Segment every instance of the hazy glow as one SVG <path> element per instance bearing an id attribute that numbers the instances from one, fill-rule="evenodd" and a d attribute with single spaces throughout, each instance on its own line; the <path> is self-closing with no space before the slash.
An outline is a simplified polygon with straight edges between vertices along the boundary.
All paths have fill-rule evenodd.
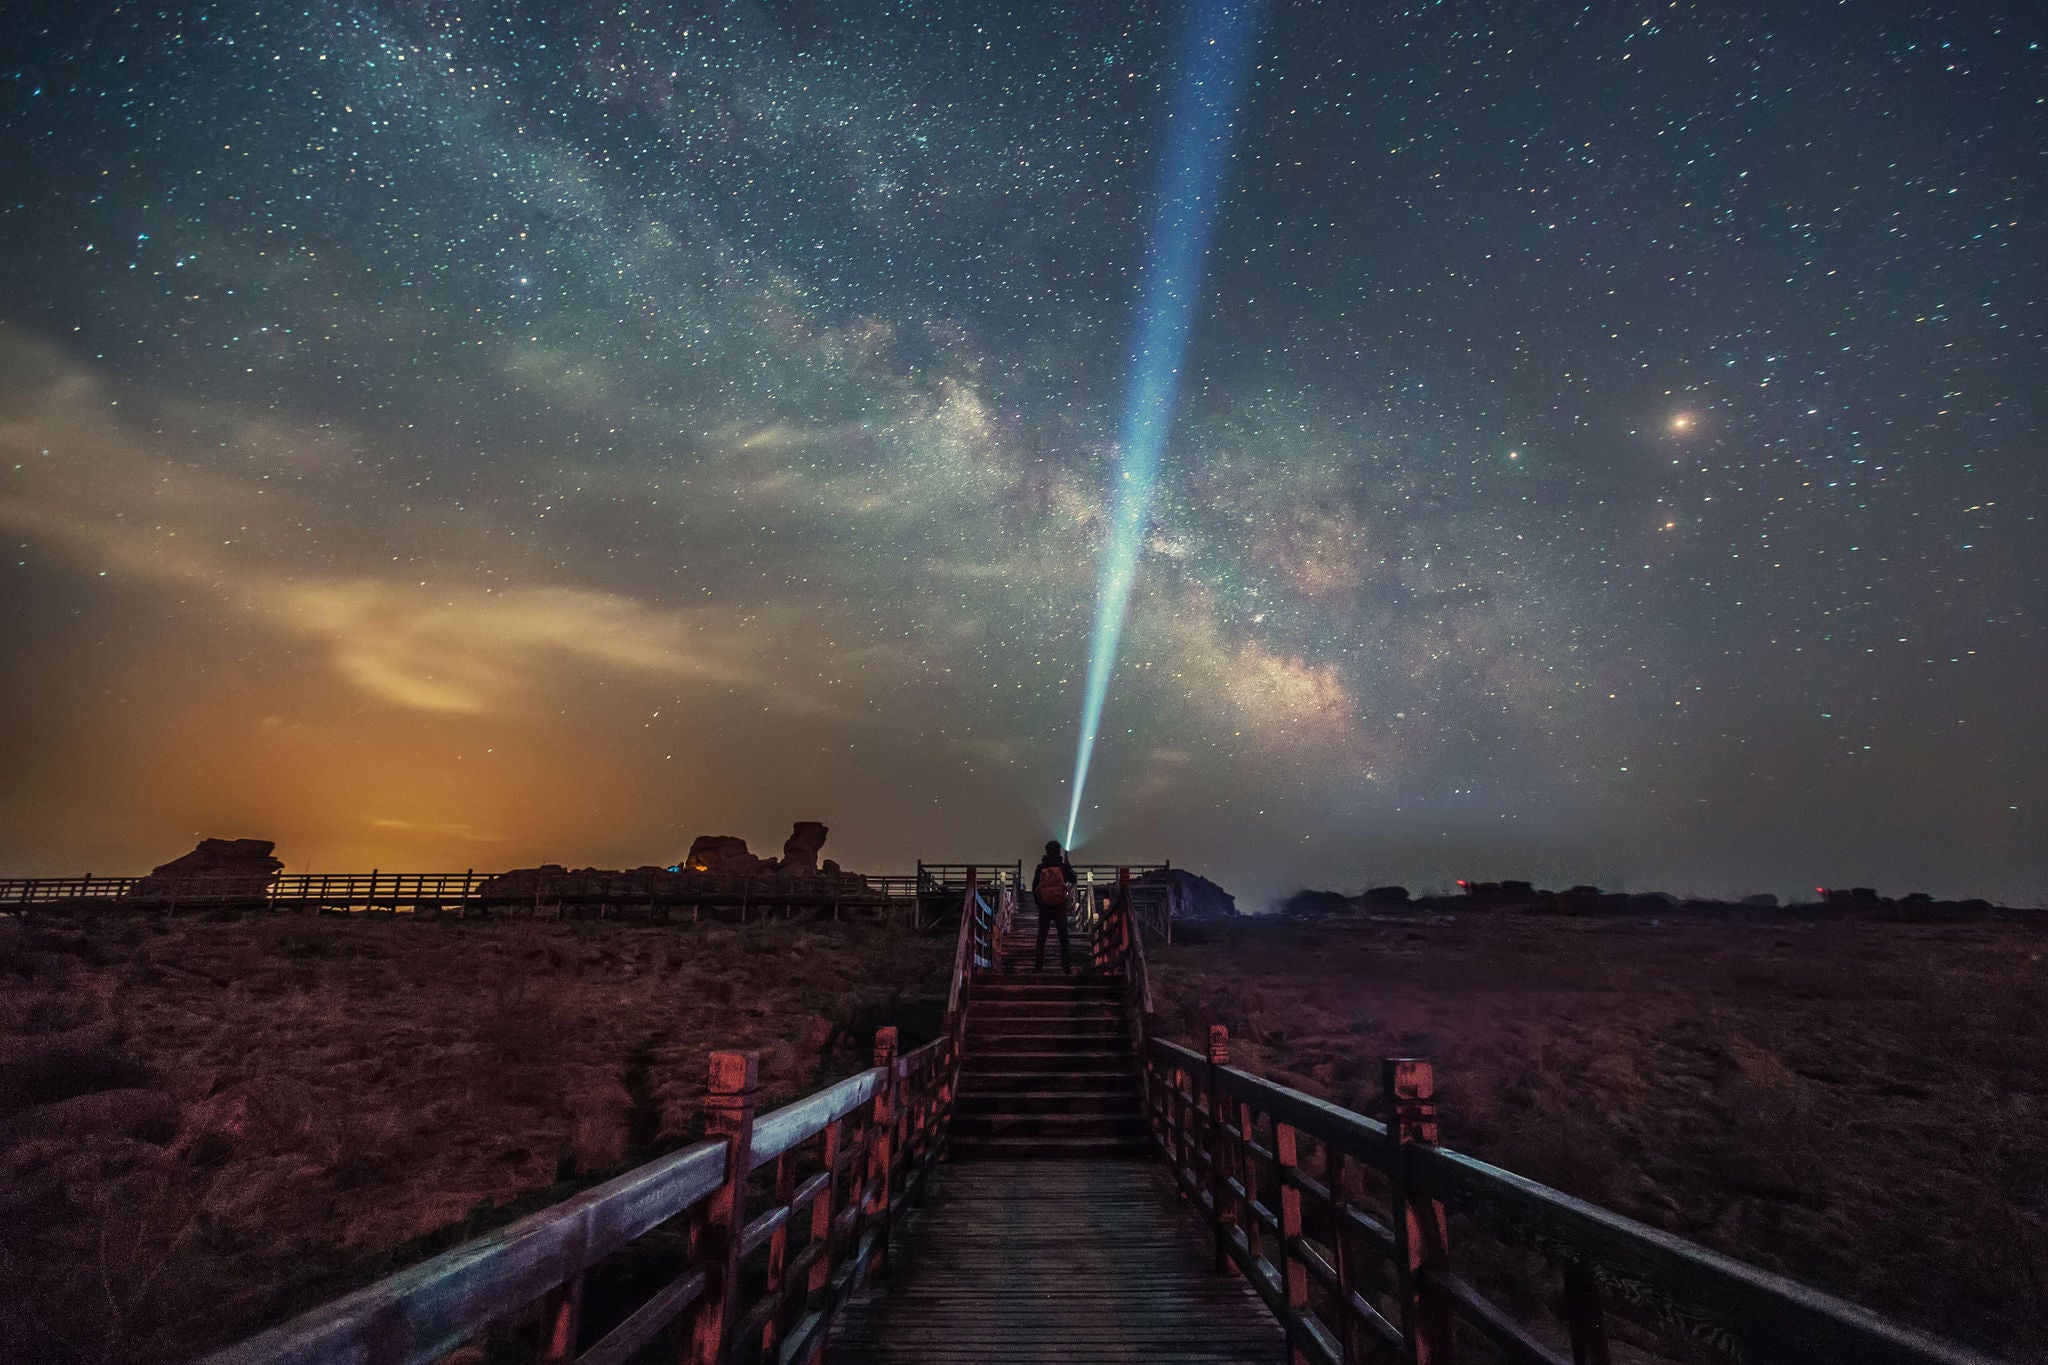
<path id="1" fill-rule="evenodd" d="M 1181 34 L 1180 82 L 1174 94 L 1151 214 L 1120 434 L 1120 457 L 1108 538 L 1102 560 L 1080 734 L 1065 842 L 1071 847 L 1153 500 L 1226 172 L 1237 104 L 1255 45 L 1263 4 L 1258 0 L 1202 0 Z"/>

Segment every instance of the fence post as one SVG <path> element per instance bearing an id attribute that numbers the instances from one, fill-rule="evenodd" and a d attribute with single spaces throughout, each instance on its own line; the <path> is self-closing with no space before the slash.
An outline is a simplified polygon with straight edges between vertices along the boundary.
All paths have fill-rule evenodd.
<path id="1" fill-rule="evenodd" d="M 1351 1248 L 1352 1235 L 1344 1216 L 1345 1155 L 1336 1147 L 1326 1142 L 1324 1146 L 1324 1179 L 1330 1194 L 1328 1214 L 1330 1231 L 1329 1240 L 1337 1282 L 1336 1292 L 1339 1302 L 1348 1304 L 1355 1289 L 1355 1271 Z M 1346 1311 L 1339 1314 L 1342 1359 L 1347 1362 L 1368 1360 L 1369 1353 L 1362 1326 L 1354 1313 Z"/>
<path id="2" fill-rule="evenodd" d="M 1574 1260 L 1564 1264 L 1565 1315 L 1570 1337 L 1574 1365 L 1610 1365 L 1610 1351 L 1604 1327 L 1599 1289 L 1591 1267 L 1586 1263 Z"/>
<path id="3" fill-rule="evenodd" d="M 834 1268 L 833 1245 L 833 1226 L 838 1209 L 841 1183 L 839 1172 L 844 1132 L 844 1118 L 834 1118 L 824 1129 L 822 1149 L 823 1170 L 826 1176 L 826 1186 L 813 1201 L 811 1212 L 811 1244 L 820 1247 L 820 1252 L 811 1269 L 807 1287 L 812 1304 L 817 1303 L 830 1284 Z"/>
<path id="4" fill-rule="evenodd" d="M 740 1235 L 745 1225 L 745 1192 L 751 1168 L 751 1144 L 755 1110 L 759 1055 L 756 1051 L 715 1051 L 710 1055 L 706 1137 L 727 1139 L 727 1160 L 724 1184 L 710 1197 L 702 1223 L 695 1230 L 694 1259 L 704 1266 L 710 1280 L 693 1321 L 686 1360 L 689 1365 L 715 1365 L 724 1360 L 732 1327 L 738 1315 Z"/>
<path id="5" fill-rule="evenodd" d="M 1222 1119 L 1223 1094 L 1220 1073 L 1229 1063 L 1229 1037 L 1226 1025 L 1209 1026 L 1207 1062 L 1207 1139 L 1213 1228 L 1215 1240 L 1215 1268 L 1223 1271 L 1230 1263 L 1228 1253 L 1229 1244 L 1234 1241 L 1236 1206 L 1229 1187 L 1226 1139 Z M 1190 1118 L 1199 1118 L 1199 1113 L 1191 1112 Z M 1190 1152 L 1190 1166 L 1196 1165 Z"/>
<path id="6" fill-rule="evenodd" d="M 1129 981 L 1133 975 L 1129 965 L 1133 935 L 1138 931 L 1134 922 L 1134 908 L 1131 896 L 1131 876 L 1129 867 L 1119 867 L 1117 871 L 1118 923 L 1116 929 L 1117 936 L 1112 942 L 1112 950 L 1117 957 L 1119 974 Z"/>
<path id="7" fill-rule="evenodd" d="M 584 1276 L 580 1271 L 571 1280 L 549 1292 L 543 1301 L 540 1336 L 535 1357 L 538 1365 L 570 1365 L 576 1359 Z"/>
<path id="8" fill-rule="evenodd" d="M 1300 1246 L 1304 1234 L 1298 1135 L 1295 1127 L 1275 1117 L 1273 1127 L 1279 1225 L 1278 1232 L 1278 1257 L 1288 1317 L 1284 1325 L 1289 1342 L 1291 1365 L 1308 1365 L 1308 1356 L 1300 1345 L 1301 1323 L 1310 1306 L 1307 1273 Z"/>
<path id="9" fill-rule="evenodd" d="M 873 1058 L 874 1065 L 883 1070 L 874 1095 L 870 1155 L 870 1171 L 873 1188 L 868 1213 L 880 1228 L 878 1252 L 870 1273 L 877 1266 L 885 1270 L 889 1263 L 889 1246 L 891 1231 L 892 1174 L 896 1134 L 896 1059 L 898 1047 L 898 1029 L 887 1025 L 876 1031 Z"/>
<path id="10" fill-rule="evenodd" d="M 787 1263 L 790 1225 L 787 1220 L 770 1235 L 765 1277 L 765 1294 L 772 1298 L 782 1289 Z M 793 1200 L 795 1189 L 796 1153 L 786 1150 L 775 1162 L 775 1200 L 778 1205 L 787 1208 Z M 782 1325 L 783 1313 L 776 1313 L 762 1327 L 760 1346 L 763 1357 L 772 1358 Z"/>
<path id="11" fill-rule="evenodd" d="M 1383 1058 L 1382 1079 L 1388 1112 L 1388 1135 L 1394 1146 L 1391 1165 L 1396 1284 L 1406 1359 L 1416 1365 L 1450 1365 L 1455 1359 L 1454 1323 L 1449 1302 L 1439 1287 L 1427 1283 L 1428 1273 L 1449 1274 L 1447 1223 L 1443 1206 L 1415 1188 L 1408 1150 L 1415 1146 L 1437 1146 L 1438 1132 L 1432 1064 L 1424 1060 Z"/>

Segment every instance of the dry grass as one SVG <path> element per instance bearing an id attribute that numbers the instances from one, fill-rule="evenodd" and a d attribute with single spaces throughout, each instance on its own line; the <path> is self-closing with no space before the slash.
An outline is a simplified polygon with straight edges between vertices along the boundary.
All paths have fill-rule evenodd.
<path id="1" fill-rule="evenodd" d="M 896 1021 L 910 1042 L 936 1028 L 952 944 L 848 925 L 775 923 L 687 928 L 266 918 L 234 922 L 114 920 L 80 926 L 0 924 L 0 1359 L 64 1362 L 173 1361 L 236 1338 L 697 1135 L 707 1052 L 716 1046 L 760 1049 L 765 1109 L 863 1065 L 874 1027 Z"/>
<path id="2" fill-rule="evenodd" d="M 1229 1026 L 1238 1064 L 1351 1107 L 1375 1113 L 1381 1056 L 1423 1056 L 1436 1062 L 1445 1143 L 1657 1226 L 1929 1329 L 2025 1361 L 2048 1356 L 2048 925 L 1747 922 L 1739 926 L 1689 916 L 1601 921 L 1471 914 L 1403 922 L 1235 922 L 1152 958 L 1158 1006 L 1182 1041 L 1195 1042 L 1211 1022 Z M 1498 1290 L 1531 1305 L 1545 1293 L 1514 1281 L 1503 1251 L 1475 1246 Z"/>

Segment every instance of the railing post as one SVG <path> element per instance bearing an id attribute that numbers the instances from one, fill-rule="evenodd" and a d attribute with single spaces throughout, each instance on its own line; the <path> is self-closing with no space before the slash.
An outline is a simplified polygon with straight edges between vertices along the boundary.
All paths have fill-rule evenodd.
<path id="1" fill-rule="evenodd" d="M 1345 1155 L 1334 1145 L 1326 1142 L 1324 1146 L 1324 1179 L 1330 1194 L 1328 1211 L 1329 1225 L 1329 1241 L 1337 1283 L 1337 1298 L 1347 1305 L 1355 1288 L 1354 1260 L 1351 1253 L 1352 1234 L 1347 1227 L 1344 1214 Z M 1369 1354 L 1361 1323 L 1353 1312 L 1345 1311 L 1338 1314 L 1343 1361 L 1348 1362 L 1368 1360 Z"/>
<path id="2" fill-rule="evenodd" d="M 844 1118 L 835 1118 L 828 1123 L 823 1133 L 822 1156 L 826 1185 L 812 1203 L 811 1242 L 821 1249 L 811 1268 L 807 1287 L 811 1302 L 816 1305 L 829 1286 L 834 1268 L 833 1246 L 833 1225 L 839 1207 L 840 1167 L 844 1128 Z"/>
<path id="3" fill-rule="evenodd" d="M 1112 941 L 1112 951 L 1117 960 L 1119 971 L 1127 980 L 1131 978 L 1130 961 L 1132 938 L 1137 931 L 1133 921 L 1134 909 L 1131 897 L 1131 877 L 1129 867 L 1118 867 L 1116 880 L 1118 904 L 1117 923 Z"/>
<path id="4" fill-rule="evenodd" d="M 1610 1365 L 1610 1351 L 1605 1331 L 1598 1285 L 1590 1266 L 1581 1261 L 1571 1260 L 1564 1263 L 1565 1314 L 1572 1347 L 1573 1365 Z"/>
<path id="5" fill-rule="evenodd" d="M 773 1296 L 782 1289 L 787 1263 L 790 1226 L 786 1221 L 771 1234 L 765 1273 L 765 1294 Z M 787 1208 L 793 1200 L 795 1189 L 796 1152 L 787 1150 L 777 1159 L 775 1167 L 775 1198 L 778 1205 Z M 760 1344 L 763 1357 L 772 1357 L 782 1327 L 781 1314 L 776 1314 L 763 1324 Z"/>
<path id="6" fill-rule="evenodd" d="M 1304 1233 L 1297 1129 L 1275 1117 L 1273 1125 L 1274 1153 L 1277 1180 L 1279 1260 L 1283 1292 L 1288 1311 L 1284 1327 L 1290 1346 L 1291 1365 L 1308 1365 L 1308 1356 L 1299 1344 L 1309 1296 L 1306 1266 L 1302 1259 L 1300 1243 Z"/>
<path id="7" fill-rule="evenodd" d="M 541 1331 L 536 1354 L 537 1365 L 570 1365 L 576 1360 L 584 1277 L 580 1272 L 570 1280 L 552 1291 L 543 1300 Z"/>
<path id="8" fill-rule="evenodd" d="M 888 1267 L 891 1228 L 892 1174 L 896 1141 L 896 1060 L 898 1048 L 898 1029 L 892 1025 L 877 1029 L 872 1063 L 883 1072 L 877 1085 L 873 1102 L 872 1135 L 870 1153 L 870 1182 L 874 1190 L 868 1208 L 869 1216 L 880 1228 L 877 1257 L 870 1269 Z"/>
<path id="9" fill-rule="evenodd" d="M 740 1243 L 745 1221 L 745 1192 L 751 1168 L 751 1145 L 758 1080 L 759 1053 L 754 1051 L 716 1051 L 710 1055 L 706 1137 L 727 1139 L 727 1160 L 724 1184 L 708 1198 L 703 1221 L 696 1229 L 694 1257 L 705 1269 L 710 1279 L 693 1322 L 685 1359 L 689 1365 L 717 1365 L 725 1359 L 732 1327 L 738 1316 Z"/>
<path id="10" fill-rule="evenodd" d="M 1209 1026 L 1206 1081 L 1208 1117 L 1206 1138 L 1209 1157 L 1209 1179 L 1213 1218 L 1215 1268 L 1223 1271 L 1229 1264 L 1228 1247 L 1235 1240 L 1236 1206 L 1229 1186 L 1226 1139 L 1222 1119 L 1223 1092 L 1221 1082 L 1221 1070 L 1229 1064 L 1229 1037 L 1226 1025 L 1217 1024 Z M 1199 1117 L 1198 1113 L 1191 1113 L 1190 1118 Z"/>
<path id="11" fill-rule="evenodd" d="M 1406 1359 L 1416 1365 L 1448 1365 L 1455 1360 L 1454 1323 L 1448 1298 L 1427 1280 L 1429 1273 L 1449 1274 L 1447 1222 L 1443 1206 L 1415 1187 L 1409 1153 L 1414 1146 L 1437 1146 L 1438 1132 L 1432 1065 L 1425 1060 L 1384 1058 L 1381 1075 L 1388 1113 L 1388 1135 L 1394 1145 L 1391 1173 L 1396 1284 Z"/>

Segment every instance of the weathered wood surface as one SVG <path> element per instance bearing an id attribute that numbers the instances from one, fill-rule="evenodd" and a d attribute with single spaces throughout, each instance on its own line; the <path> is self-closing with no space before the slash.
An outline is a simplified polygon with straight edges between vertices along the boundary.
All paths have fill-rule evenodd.
<path id="1" fill-rule="evenodd" d="M 1760 1365 L 1854 1362 L 1858 1365 L 1992 1365 L 1991 1358 L 1888 1321 L 1854 1305 L 1436 1145 L 1433 1073 L 1426 1062 L 1389 1059 L 1382 1082 L 1394 1128 L 1228 1065 L 1228 1032 L 1214 1026 L 1208 1055 L 1150 1036 L 1142 1052 L 1154 1143 L 1189 1201 L 1206 1216 L 1221 1257 L 1238 1266 L 1274 1313 L 1292 1326 L 1294 1358 L 1324 1365 L 1377 1359 L 1389 1344 L 1416 1362 L 1456 1360 L 1461 1322 L 1507 1361 L 1559 1365 L 1568 1358 L 1454 1272 L 1446 1213 L 1460 1215 L 1501 1242 L 1540 1251 L 1559 1271 L 1572 1361 L 1595 1365 L 1609 1357 L 1607 1315 L 1631 1318 L 1700 1357 Z M 1380 1174 L 1388 1189 L 1367 1209 L 1341 1174 L 1346 1163 Z"/>
<path id="2" fill-rule="evenodd" d="M 909 1235 L 911 1252 L 898 1271 L 858 1296 L 844 1313 L 826 1358 L 837 1365 L 890 1365 L 894 1362 L 1058 1362 L 1062 1365 L 1147 1361 L 1219 1365 L 1240 1361 L 1274 1365 L 1284 1348 L 1279 1328 L 1240 1276 L 1214 1270 L 1199 1228 L 1178 1206 L 1165 1170 L 1155 1161 L 963 1162 L 935 1173 L 931 1205 Z"/>

